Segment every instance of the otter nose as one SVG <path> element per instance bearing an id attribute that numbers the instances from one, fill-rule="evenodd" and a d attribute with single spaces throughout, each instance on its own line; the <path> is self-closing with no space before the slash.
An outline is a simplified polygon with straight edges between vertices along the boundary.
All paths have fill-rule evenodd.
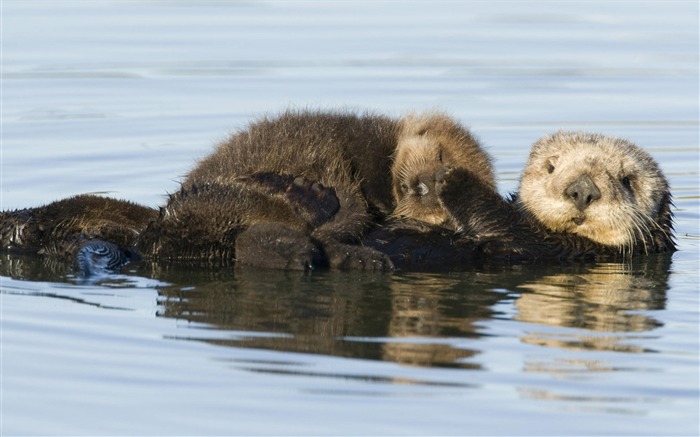
<path id="1" fill-rule="evenodd" d="M 569 196 L 579 211 L 583 211 L 593 202 L 601 198 L 601 194 L 599 189 L 588 174 L 584 174 L 577 179 L 565 190 L 565 194 Z"/>

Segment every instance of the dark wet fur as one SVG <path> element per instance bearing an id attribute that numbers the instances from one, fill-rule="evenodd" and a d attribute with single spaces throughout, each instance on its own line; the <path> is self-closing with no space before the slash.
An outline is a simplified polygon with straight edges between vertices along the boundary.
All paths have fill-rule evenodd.
<path id="1" fill-rule="evenodd" d="M 122 249 L 133 247 L 146 225 L 157 216 L 157 211 L 131 202 L 92 195 L 79 195 L 34 208 L 0 213 L 0 240 L 5 251 L 66 257 L 70 260 L 81 245 L 93 240 L 109 241 L 116 246 Z"/>

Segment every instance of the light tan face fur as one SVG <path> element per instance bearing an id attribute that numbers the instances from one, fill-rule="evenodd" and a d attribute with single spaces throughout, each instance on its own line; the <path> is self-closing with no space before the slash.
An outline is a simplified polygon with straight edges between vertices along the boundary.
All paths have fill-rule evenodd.
<path id="1" fill-rule="evenodd" d="M 559 132 L 541 139 L 533 146 L 528 162 L 521 178 L 518 197 L 521 206 L 552 231 L 573 233 L 608 246 L 631 246 L 638 238 L 656 226 L 660 205 L 669 188 L 665 179 L 654 160 L 646 153 L 628 141 L 595 134 L 586 134 L 578 132 Z M 588 175 L 599 192 L 599 198 L 589 196 L 590 203 L 578 208 L 572 198 L 578 194 L 569 188 L 584 175 Z"/>
<path id="2" fill-rule="evenodd" d="M 393 216 L 407 217 L 433 224 L 447 225 L 450 217 L 441 205 L 435 189 L 435 177 L 440 170 L 446 168 L 464 168 L 479 176 L 487 185 L 495 189 L 495 179 L 489 157 L 467 130 L 445 115 L 439 114 L 429 114 L 421 116 L 410 115 L 402 119 L 400 132 L 392 172 L 392 181 L 394 197 L 397 205 L 394 211 Z"/>

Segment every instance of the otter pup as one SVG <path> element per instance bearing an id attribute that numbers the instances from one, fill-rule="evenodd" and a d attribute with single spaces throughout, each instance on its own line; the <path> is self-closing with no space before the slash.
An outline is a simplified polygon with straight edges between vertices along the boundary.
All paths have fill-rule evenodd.
<path id="1" fill-rule="evenodd" d="M 445 115 L 435 114 L 419 116 L 412 114 L 401 119 L 394 161 L 391 171 L 393 192 L 397 208 L 391 214 L 396 217 L 404 217 L 447 227 L 453 227 L 449 215 L 440 203 L 435 184 L 435 178 L 441 168 L 462 168 L 471 172 L 494 191 L 496 190 L 495 177 L 490 158 L 470 132 Z"/>
<path id="2" fill-rule="evenodd" d="M 371 225 L 389 216 L 410 193 L 412 158 L 430 153 L 430 159 L 439 162 L 441 156 L 452 165 L 484 174 L 484 180 L 493 185 L 493 175 L 488 157 L 466 130 L 442 115 L 430 115 L 423 118 L 412 117 L 399 121 L 381 116 L 330 112 L 288 111 L 275 118 L 258 120 L 217 147 L 216 151 L 201 161 L 188 175 L 182 185 L 184 195 L 172 196 L 160 216 L 145 232 L 139 246 L 143 252 L 160 259 L 228 259 L 263 267 L 278 267 L 282 262 L 268 260 L 299 259 L 303 268 L 313 267 L 319 251 L 322 255 L 320 264 L 333 268 L 382 270 L 391 268 L 391 260 L 382 252 L 357 244 Z M 322 214 L 323 220 L 312 223 L 289 211 L 289 204 L 279 205 L 273 198 L 240 183 L 251 174 L 295 175 L 333 189 L 339 205 L 333 215 Z M 435 214 L 418 210 L 415 215 L 436 222 Z M 411 147 L 421 136 L 426 138 L 431 147 Z M 192 190 L 210 186 L 205 194 L 192 195 Z M 403 205 L 397 214 L 411 213 Z M 395 183 L 387 183 L 391 174 L 395 174 Z M 406 192 L 401 191 L 402 180 L 409 188 Z M 412 195 L 417 198 L 428 193 L 423 191 Z M 405 145 L 396 153 L 399 141 Z M 308 205 L 319 205 L 315 200 Z M 252 254 L 245 251 L 254 248 Z"/>
<path id="3" fill-rule="evenodd" d="M 672 234 L 671 196 L 668 184 L 657 164 L 647 153 L 628 141 L 596 134 L 576 132 L 560 132 L 540 139 L 534 144 L 520 183 L 519 192 L 509 201 L 501 197 L 473 173 L 460 169 L 443 169 L 438 172 L 436 186 L 439 200 L 454 222 L 468 231 L 455 234 L 440 228 L 413 223 L 408 224 L 392 222 L 367 237 L 365 244 L 389 254 L 397 267 L 422 268 L 422 264 L 444 268 L 459 268 L 466 264 L 528 262 L 539 260 L 622 260 L 636 254 L 672 252 L 676 250 Z"/>

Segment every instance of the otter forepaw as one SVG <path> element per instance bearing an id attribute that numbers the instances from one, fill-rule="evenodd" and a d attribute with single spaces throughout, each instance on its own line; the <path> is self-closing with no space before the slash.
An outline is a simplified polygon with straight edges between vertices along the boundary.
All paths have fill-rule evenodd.
<path id="1" fill-rule="evenodd" d="M 435 179 L 435 187 L 438 194 L 444 191 L 447 186 L 456 180 L 459 174 L 465 172 L 464 170 L 460 170 L 447 166 L 443 167 L 436 172 Z"/>
<path id="2" fill-rule="evenodd" d="M 464 199 L 468 199 L 472 195 L 476 194 L 477 191 L 482 189 L 483 183 L 474 174 L 467 170 L 461 169 L 455 169 L 446 167 L 436 172 L 436 180 L 435 184 L 437 193 L 440 199 L 444 202 L 447 197 L 453 197 Z"/>
<path id="3" fill-rule="evenodd" d="M 454 171 L 453 167 L 449 166 L 444 166 L 437 171 L 435 175 L 436 184 L 439 183 L 444 184 L 448 175 Z"/>

